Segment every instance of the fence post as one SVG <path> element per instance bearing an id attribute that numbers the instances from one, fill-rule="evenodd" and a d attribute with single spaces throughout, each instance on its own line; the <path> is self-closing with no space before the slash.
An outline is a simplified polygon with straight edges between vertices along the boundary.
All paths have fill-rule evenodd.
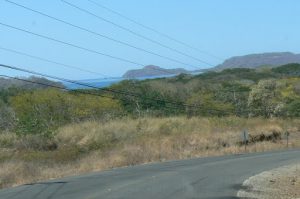
<path id="1" fill-rule="evenodd" d="M 247 144 L 249 137 L 248 133 L 245 129 L 242 133 L 242 139 L 243 139 L 245 154 L 247 150 Z"/>
<path id="2" fill-rule="evenodd" d="M 289 137 L 290 133 L 287 131 L 285 132 L 286 140 L 286 145 L 288 149 L 289 147 Z"/>

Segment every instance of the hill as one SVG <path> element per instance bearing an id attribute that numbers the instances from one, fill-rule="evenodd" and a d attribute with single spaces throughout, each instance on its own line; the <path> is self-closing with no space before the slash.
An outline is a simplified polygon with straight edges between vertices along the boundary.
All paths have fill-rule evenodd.
<path id="1" fill-rule="evenodd" d="M 221 64 L 215 67 L 214 69 L 219 71 L 224 69 L 233 68 L 257 68 L 262 66 L 266 66 L 275 67 L 291 63 L 300 63 L 300 54 L 296 54 L 288 52 L 280 52 L 276 53 L 271 53 L 253 54 L 242 56 L 238 56 L 230 58 L 226 60 Z"/>
<path id="2" fill-rule="evenodd" d="M 36 77 L 32 76 L 32 77 L 25 78 L 21 78 L 19 79 L 23 79 L 26 81 L 21 81 L 17 79 L 4 78 L 0 78 L 0 90 L 5 89 L 7 89 L 13 87 L 23 89 L 34 89 L 45 88 L 49 88 L 46 85 L 54 86 L 64 88 L 64 87 L 63 83 L 59 82 L 55 82 L 47 79 L 45 78 Z M 38 84 L 34 84 L 30 82 L 35 82 Z M 26 82 L 27 81 L 29 82 Z"/>
<path id="3" fill-rule="evenodd" d="M 126 78 L 136 78 L 149 77 L 162 76 L 175 75 L 183 73 L 190 73 L 190 72 L 186 70 L 181 68 L 173 69 L 166 69 L 156 66 L 152 65 L 148 65 L 141 69 L 131 70 L 128 71 L 121 77 Z"/>

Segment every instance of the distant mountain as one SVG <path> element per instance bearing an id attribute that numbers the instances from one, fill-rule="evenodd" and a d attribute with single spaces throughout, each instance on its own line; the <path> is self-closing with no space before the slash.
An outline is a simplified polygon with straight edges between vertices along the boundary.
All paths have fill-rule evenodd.
<path id="1" fill-rule="evenodd" d="M 288 52 L 281 52 L 277 53 L 272 53 L 252 54 L 243 56 L 239 56 L 233 57 L 224 61 L 224 63 L 217 66 L 214 69 L 219 71 L 220 70 L 231 68 L 257 68 L 262 66 L 266 66 L 275 67 L 291 63 L 300 63 L 300 54 L 296 54 Z"/>
<path id="2" fill-rule="evenodd" d="M 26 78 L 19 78 L 25 80 L 23 81 L 12 78 L 0 78 L 0 90 L 3 89 L 7 89 L 13 87 L 25 89 L 41 89 L 51 87 L 51 86 L 65 88 L 62 82 L 55 82 L 47 79 L 33 76 L 30 77 Z M 36 82 L 34 83 L 31 82 Z"/>
<path id="3" fill-rule="evenodd" d="M 166 69 L 156 66 L 152 65 L 148 65 L 141 69 L 131 70 L 128 71 L 121 77 L 126 78 L 134 78 L 151 77 L 168 76 L 175 75 L 183 73 L 190 73 L 190 72 L 186 70 L 181 68 L 171 69 Z"/>

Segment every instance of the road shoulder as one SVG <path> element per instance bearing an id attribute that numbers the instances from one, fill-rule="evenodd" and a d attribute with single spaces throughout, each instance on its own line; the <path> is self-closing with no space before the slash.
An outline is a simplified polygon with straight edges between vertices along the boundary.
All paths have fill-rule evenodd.
<path id="1" fill-rule="evenodd" d="M 242 188 L 237 195 L 240 198 L 265 199 L 300 199 L 300 163 L 286 166 L 263 172 L 257 175 L 253 176 L 248 179 L 243 183 Z"/>

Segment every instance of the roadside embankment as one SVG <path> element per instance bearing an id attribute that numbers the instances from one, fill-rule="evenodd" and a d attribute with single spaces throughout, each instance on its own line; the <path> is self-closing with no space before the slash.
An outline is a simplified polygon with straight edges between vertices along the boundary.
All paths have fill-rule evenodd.
<path id="1" fill-rule="evenodd" d="M 0 188 L 10 187 L 12 186 L 68 176 L 120 167 L 171 160 L 245 153 L 245 149 L 241 140 L 241 134 L 246 129 L 249 134 L 249 141 L 246 149 L 246 153 L 286 149 L 286 141 L 283 134 L 287 129 L 290 133 L 289 148 L 300 147 L 300 137 L 299 133 L 300 119 L 279 119 L 225 117 L 221 118 L 215 117 L 210 118 L 200 117 L 189 118 L 183 117 L 164 118 L 143 118 L 137 119 L 125 118 L 106 122 L 90 121 L 67 125 L 58 129 L 53 138 L 49 139 L 35 135 L 25 136 L 19 136 L 12 132 L 0 133 Z"/>

